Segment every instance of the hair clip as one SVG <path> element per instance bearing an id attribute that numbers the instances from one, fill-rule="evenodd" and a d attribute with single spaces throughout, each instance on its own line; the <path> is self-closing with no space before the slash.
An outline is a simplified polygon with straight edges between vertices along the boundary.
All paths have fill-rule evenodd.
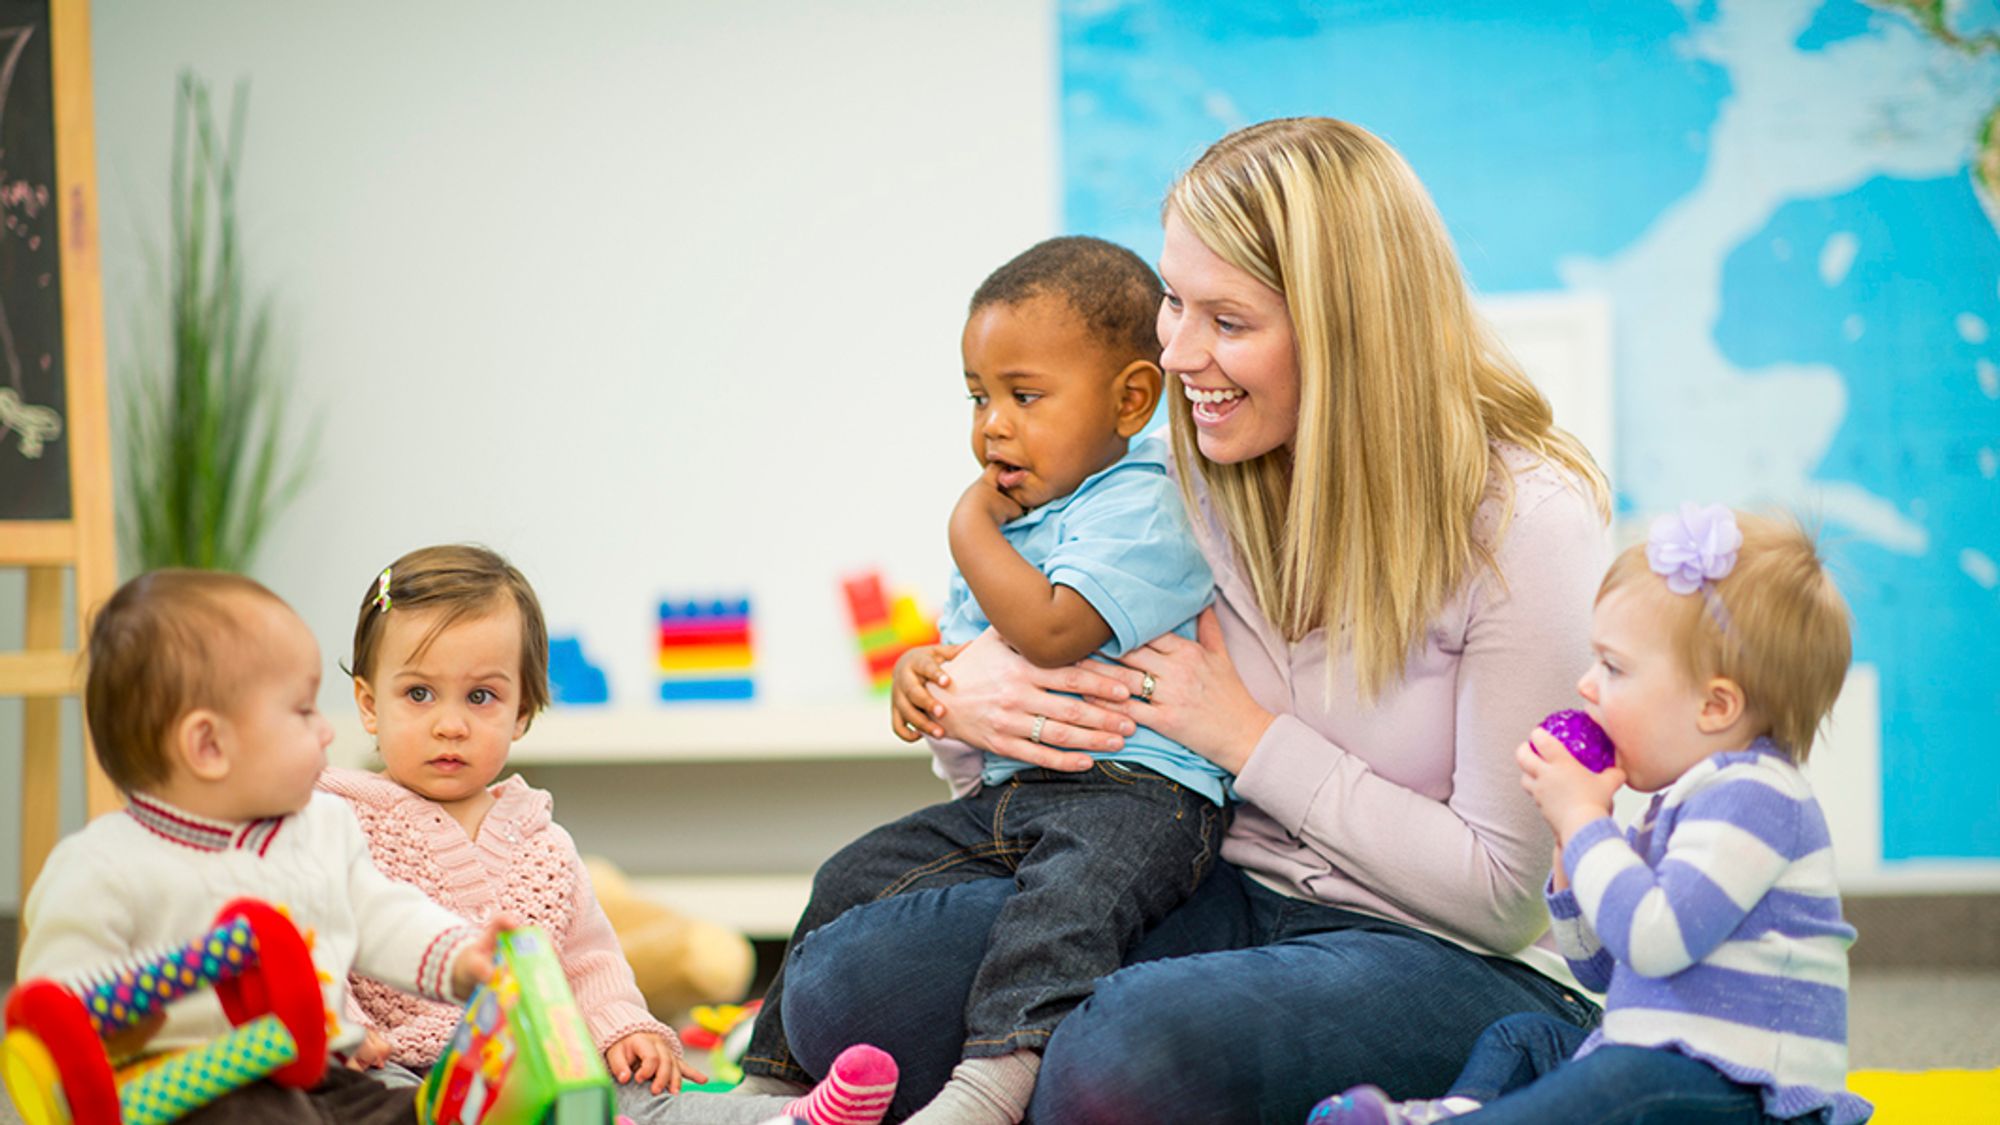
<path id="1" fill-rule="evenodd" d="M 1658 517 L 1650 527 L 1645 553 L 1651 570 L 1662 577 L 1671 592 L 1683 595 L 1701 592 L 1717 625 L 1727 632 L 1729 621 L 1727 611 L 1712 585 L 1732 572 L 1744 539 L 1731 509 L 1721 504 L 1702 506 L 1689 502 L 1682 504 L 1677 514 Z"/>
<path id="2" fill-rule="evenodd" d="M 378 591 L 374 599 L 374 604 L 377 610 L 384 613 L 388 612 L 392 607 L 391 586 L 392 567 L 385 567 L 378 578 Z"/>

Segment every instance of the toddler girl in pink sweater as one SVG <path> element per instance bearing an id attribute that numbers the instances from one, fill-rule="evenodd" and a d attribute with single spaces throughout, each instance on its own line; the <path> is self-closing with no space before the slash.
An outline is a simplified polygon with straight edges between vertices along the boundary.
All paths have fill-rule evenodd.
<path id="1" fill-rule="evenodd" d="M 583 1017 L 618 1086 L 619 1109 L 643 1122 L 711 1120 L 690 1103 L 719 1101 L 692 1094 L 674 1099 L 684 1080 L 706 1081 L 685 1059 L 674 1033 L 650 1014 L 569 834 L 551 819 L 552 798 L 515 775 L 496 784 L 513 743 L 549 701 L 547 633 L 538 600 L 519 570 L 480 546 L 451 545 L 419 549 L 398 559 L 372 583 L 359 611 L 350 668 L 363 727 L 376 738 L 384 773 L 328 768 L 317 785 L 348 800 L 360 822 L 378 868 L 474 921 L 502 911 L 544 930 L 552 938 Z M 356 977 L 351 991 L 369 1040 L 355 1055 L 360 1065 L 383 1068 L 384 1081 L 413 1080 L 442 1054 L 462 1011 Z M 810 1120 L 878 1122 L 894 1090 L 895 1064 L 874 1048 L 859 1048 L 800 1104 L 778 1107 Z"/>

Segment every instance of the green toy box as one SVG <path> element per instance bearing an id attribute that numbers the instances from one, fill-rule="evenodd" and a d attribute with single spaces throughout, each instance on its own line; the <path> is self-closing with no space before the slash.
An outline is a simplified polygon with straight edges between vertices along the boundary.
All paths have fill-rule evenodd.
<path id="1" fill-rule="evenodd" d="M 417 1097 L 418 1118 L 430 1125 L 604 1125 L 613 1118 L 613 1083 L 581 1016 L 552 945 L 539 929 L 528 927 L 500 934 L 494 976 L 475 993 L 445 1053 L 432 1069 Z"/>

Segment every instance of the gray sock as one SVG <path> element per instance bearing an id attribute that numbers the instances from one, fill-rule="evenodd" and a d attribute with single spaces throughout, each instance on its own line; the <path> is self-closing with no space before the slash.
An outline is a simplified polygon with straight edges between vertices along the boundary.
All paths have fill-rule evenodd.
<path id="1" fill-rule="evenodd" d="M 907 1120 L 906 1125 L 1020 1125 L 1032 1095 L 1041 1059 L 1037 1052 L 1022 1050 L 1002 1057 L 965 1059 L 955 1068 L 949 1082 L 929 1104 Z"/>
<path id="2" fill-rule="evenodd" d="M 622 1105 L 620 1111 L 632 1115 L 640 1125 L 758 1125 L 783 1116 L 792 1099 L 787 1097 L 737 1096 L 685 1090 L 681 1094 L 656 1099 L 644 1114 L 636 1114 Z"/>
<path id="3" fill-rule="evenodd" d="M 803 1096 L 810 1092 L 812 1086 L 772 1075 L 746 1074 L 740 1083 L 729 1092 L 731 1096 L 781 1096 L 792 1098 Z"/>

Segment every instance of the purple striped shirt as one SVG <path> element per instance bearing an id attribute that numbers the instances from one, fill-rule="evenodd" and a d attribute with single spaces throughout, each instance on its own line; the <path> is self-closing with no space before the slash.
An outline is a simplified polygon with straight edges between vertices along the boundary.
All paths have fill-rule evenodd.
<path id="1" fill-rule="evenodd" d="M 1782 1119 L 1829 1108 L 1835 1125 L 1868 1120 L 1870 1104 L 1844 1090 L 1847 1061 L 1847 955 L 1856 933 L 1842 918 L 1827 825 L 1802 773 L 1765 739 L 1745 750 L 1713 754 L 1655 797 L 1639 825 L 1622 836 L 1608 816 L 1587 826 L 1568 842 L 1562 858 L 1572 889 L 1547 895 L 1558 945 L 1582 985 L 1606 995 L 1604 1024 L 1578 1049 L 1579 1058 L 1608 1043 L 1668 1049 L 1702 1060 L 1737 1082 L 1760 1088 L 1766 1112 Z"/>

